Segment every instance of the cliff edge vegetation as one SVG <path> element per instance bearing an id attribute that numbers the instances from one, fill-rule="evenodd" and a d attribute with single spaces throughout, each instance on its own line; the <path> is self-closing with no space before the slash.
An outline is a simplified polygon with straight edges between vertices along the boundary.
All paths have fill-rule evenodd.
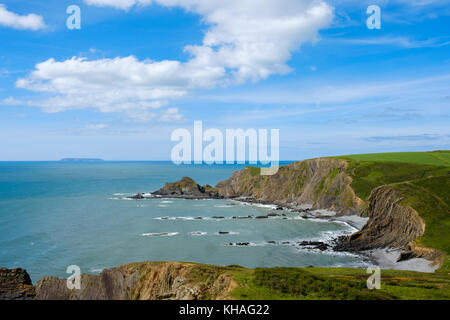
<path id="1" fill-rule="evenodd" d="M 436 151 L 432 152 L 422 152 L 371 154 L 346 156 L 337 158 L 347 161 L 348 165 L 347 173 L 352 179 L 351 187 L 359 198 L 367 203 L 367 209 L 360 213 L 371 218 L 361 232 L 351 236 L 343 249 L 358 248 L 364 241 L 364 237 L 371 233 L 380 237 L 392 237 L 386 242 L 398 243 L 392 246 L 402 248 L 406 250 L 401 258 L 416 257 L 422 257 L 440 264 L 448 271 L 449 261 L 447 255 L 450 251 L 450 151 Z M 372 243 L 371 248 L 379 247 L 370 236 L 366 244 Z"/>
<path id="2" fill-rule="evenodd" d="M 216 266 L 193 263 L 169 262 L 143 262 L 129 264 L 109 269 L 105 269 L 98 275 L 83 274 L 81 280 L 81 290 L 68 290 L 65 279 L 53 277 L 45 277 L 39 280 L 35 288 L 30 285 L 33 296 L 16 296 L 22 299 L 53 300 L 224 300 L 346 300 L 440 299 L 445 300 L 450 299 L 450 278 L 444 273 L 425 273 L 391 270 L 383 270 L 381 290 L 368 290 L 366 283 L 368 276 L 364 269 L 333 268 L 263 268 L 249 269 L 237 265 L 229 266 Z M 23 290 L 18 283 L 17 291 Z"/>

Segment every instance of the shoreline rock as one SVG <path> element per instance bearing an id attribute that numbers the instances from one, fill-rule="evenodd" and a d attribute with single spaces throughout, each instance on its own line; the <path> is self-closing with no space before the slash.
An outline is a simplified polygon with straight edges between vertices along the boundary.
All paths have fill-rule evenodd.
<path id="1" fill-rule="evenodd" d="M 166 183 L 164 187 L 152 193 L 153 196 L 161 196 L 167 198 L 197 199 L 203 199 L 207 198 L 214 199 L 221 199 L 223 198 L 216 189 L 208 185 L 201 186 L 192 179 L 188 177 L 183 177 L 182 179 L 176 182 L 170 183 Z"/>
<path id="2" fill-rule="evenodd" d="M 19 268 L 14 269 L 0 268 L 0 300 L 33 300 L 36 295 L 35 288 L 32 284 L 31 278 L 30 277 L 26 270 Z"/>

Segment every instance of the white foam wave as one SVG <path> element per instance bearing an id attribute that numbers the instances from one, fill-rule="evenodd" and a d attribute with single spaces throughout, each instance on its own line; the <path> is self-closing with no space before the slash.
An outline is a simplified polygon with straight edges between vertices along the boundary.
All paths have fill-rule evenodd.
<path id="1" fill-rule="evenodd" d="M 234 203 L 237 203 L 241 205 L 247 206 L 251 206 L 261 208 L 269 209 L 273 210 L 277 209 L 278 206 L 277 205 L 269 204 L 264 204 L 258 203 L 248 202 L 233 200 Z"/>
<path id="2" fill-rule="evenodd" d="M 191 221 L 195 220 L 199 221 L 206 220 L 212 220 L 212 218 L 206 217 L 158 217 L 153 220 L 178 220 Z"/>
<path id="3" fill-rule="evenodd" d="M 200 236 L 205 235 L 208 233 L 206 232 L 199 231 L 196 231 L 188 233 L 193 236 Z"/>
<path id="4" fill-rule="evenodd" d="M 174 236 L 180 234 L 177 232 L 168 232 L 166 233 L 145 233 L 141 234 L 141 236 L 150 237 L 165 237 Z"/>

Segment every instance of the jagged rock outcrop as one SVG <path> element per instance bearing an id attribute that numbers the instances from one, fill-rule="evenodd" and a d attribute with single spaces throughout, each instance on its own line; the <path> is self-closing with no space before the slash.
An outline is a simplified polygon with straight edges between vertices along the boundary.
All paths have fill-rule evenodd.
<path id="1" fill-rule="evenodd" d="M 441 266 L 445 260 L 445 256 L 444 252 L 438 250 L 417 245 L 414 241 L 408 243 L 405 249 L 400 255 L 397 261 L 401 261 L 408 260 L 414 258 L 422 258 L 427 260 L 432 261 L 431 266 L 435 266 L 436 265 Z"/>
<path id="2" fill-rule="evenodd" d="M 346 172 L 348 165 L 346 161 L 332 158 L 318 158 L 294 163 L 280 167 L 277 173 L 271 176 L 264 176 L 254 172 L 254 168 L 247 168 L 233 173 L 232 177 L 224 181 L 218 183 L 215 187 L 221 195 L 227 198 L 246 197 L 258 202 L 279 204 L 287 207 L 298 208 L 306 205 L 312 209 L 327 209 L 335 211 L 340 215 L 360 215 L 365 208 L 365 203 L 356 196 L 351 186 L 352 179 Z"/>
<path id="3" fill-rule="evenodd" d="M 34 299 L 35 295 L 35 288 L 32 284 L 30 277 L 27 272 L 23 269 L 19 268 L 14 269 L 0 268 L 0 300 L 30 300 Z"/>
<path id="4" fill-rule="evenodd" d="M 82 274 L 80 290 L 67 290 L 66 280 L 53 277 L 45 277 L 38 281 L 36 289 L 36 299 L 43 300 L 162 300 L 193 300 L 210 298 L 211 299 L 228 299 L 229 292 L 237 286 L 226 267 L 218 267 L 201 265 L 190 263 L 166 262 L 162 263 L 151 262 L 135 263 L 109 269 L 104 269 L 100 275 L 94 275 Z"/>
<path id="5" fill-rule="evenodd" d="M 398 203 L 402 200 L 397 194 L 395 190 L 389 186 L 382 186 L 373 190 L 369 199 L 369 208 L 368 210 L 369 220 L 361 230 L 343 239 L 334 249 L 338 251 L 358 251 L 379 248 L 395 248 L 404 249 L 416 238 L 422 236 L 425 230 L 425 223 L 414 209 L 408 206 L 403 206 Z"/>
<path id="6" fill-rule="evenodd" d="M 152 193 L 152 195 L 157 196 L 162 196 L 172 198 L 197 199 L 206 198 L 220 198 L 222 197 L 217 190 L 209 185 L 201 186 L 192 179 L 188 177 L 184 177 L 179 181 L 172 183 L 166 183 L 164 187 L 159 190 Z"/>

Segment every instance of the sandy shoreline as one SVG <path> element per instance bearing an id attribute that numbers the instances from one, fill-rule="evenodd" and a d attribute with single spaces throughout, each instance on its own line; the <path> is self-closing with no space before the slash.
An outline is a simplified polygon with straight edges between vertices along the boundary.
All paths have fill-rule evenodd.
<path id="1" fill-rule="evenodd" d="M 361 230 L 365 224 L 366 224 L 369 219 L 369 218 L 352 215 L 354 216 L 342 216 L 331 219 L 329 220 L 334 221 L 339 221 L 344 222 L 356 229 L 357 229 L 357 231 Z"/>
<path id="2" fill-rule="evenodd" d="M 395 249 L 375 249 L 371 250 L 363 251 L 360 253 L 367 258 L 371 262 L 382 269 L 387 269 L 400 270 L 422 272 L 429 273 L 433 273 L 440 267 L 436 265 L 431 267 L 432 262 L 428 260 L 421 258 L 413 258 L 408 260 L 397 262 L 401 252 L 401 250 Z"/>

